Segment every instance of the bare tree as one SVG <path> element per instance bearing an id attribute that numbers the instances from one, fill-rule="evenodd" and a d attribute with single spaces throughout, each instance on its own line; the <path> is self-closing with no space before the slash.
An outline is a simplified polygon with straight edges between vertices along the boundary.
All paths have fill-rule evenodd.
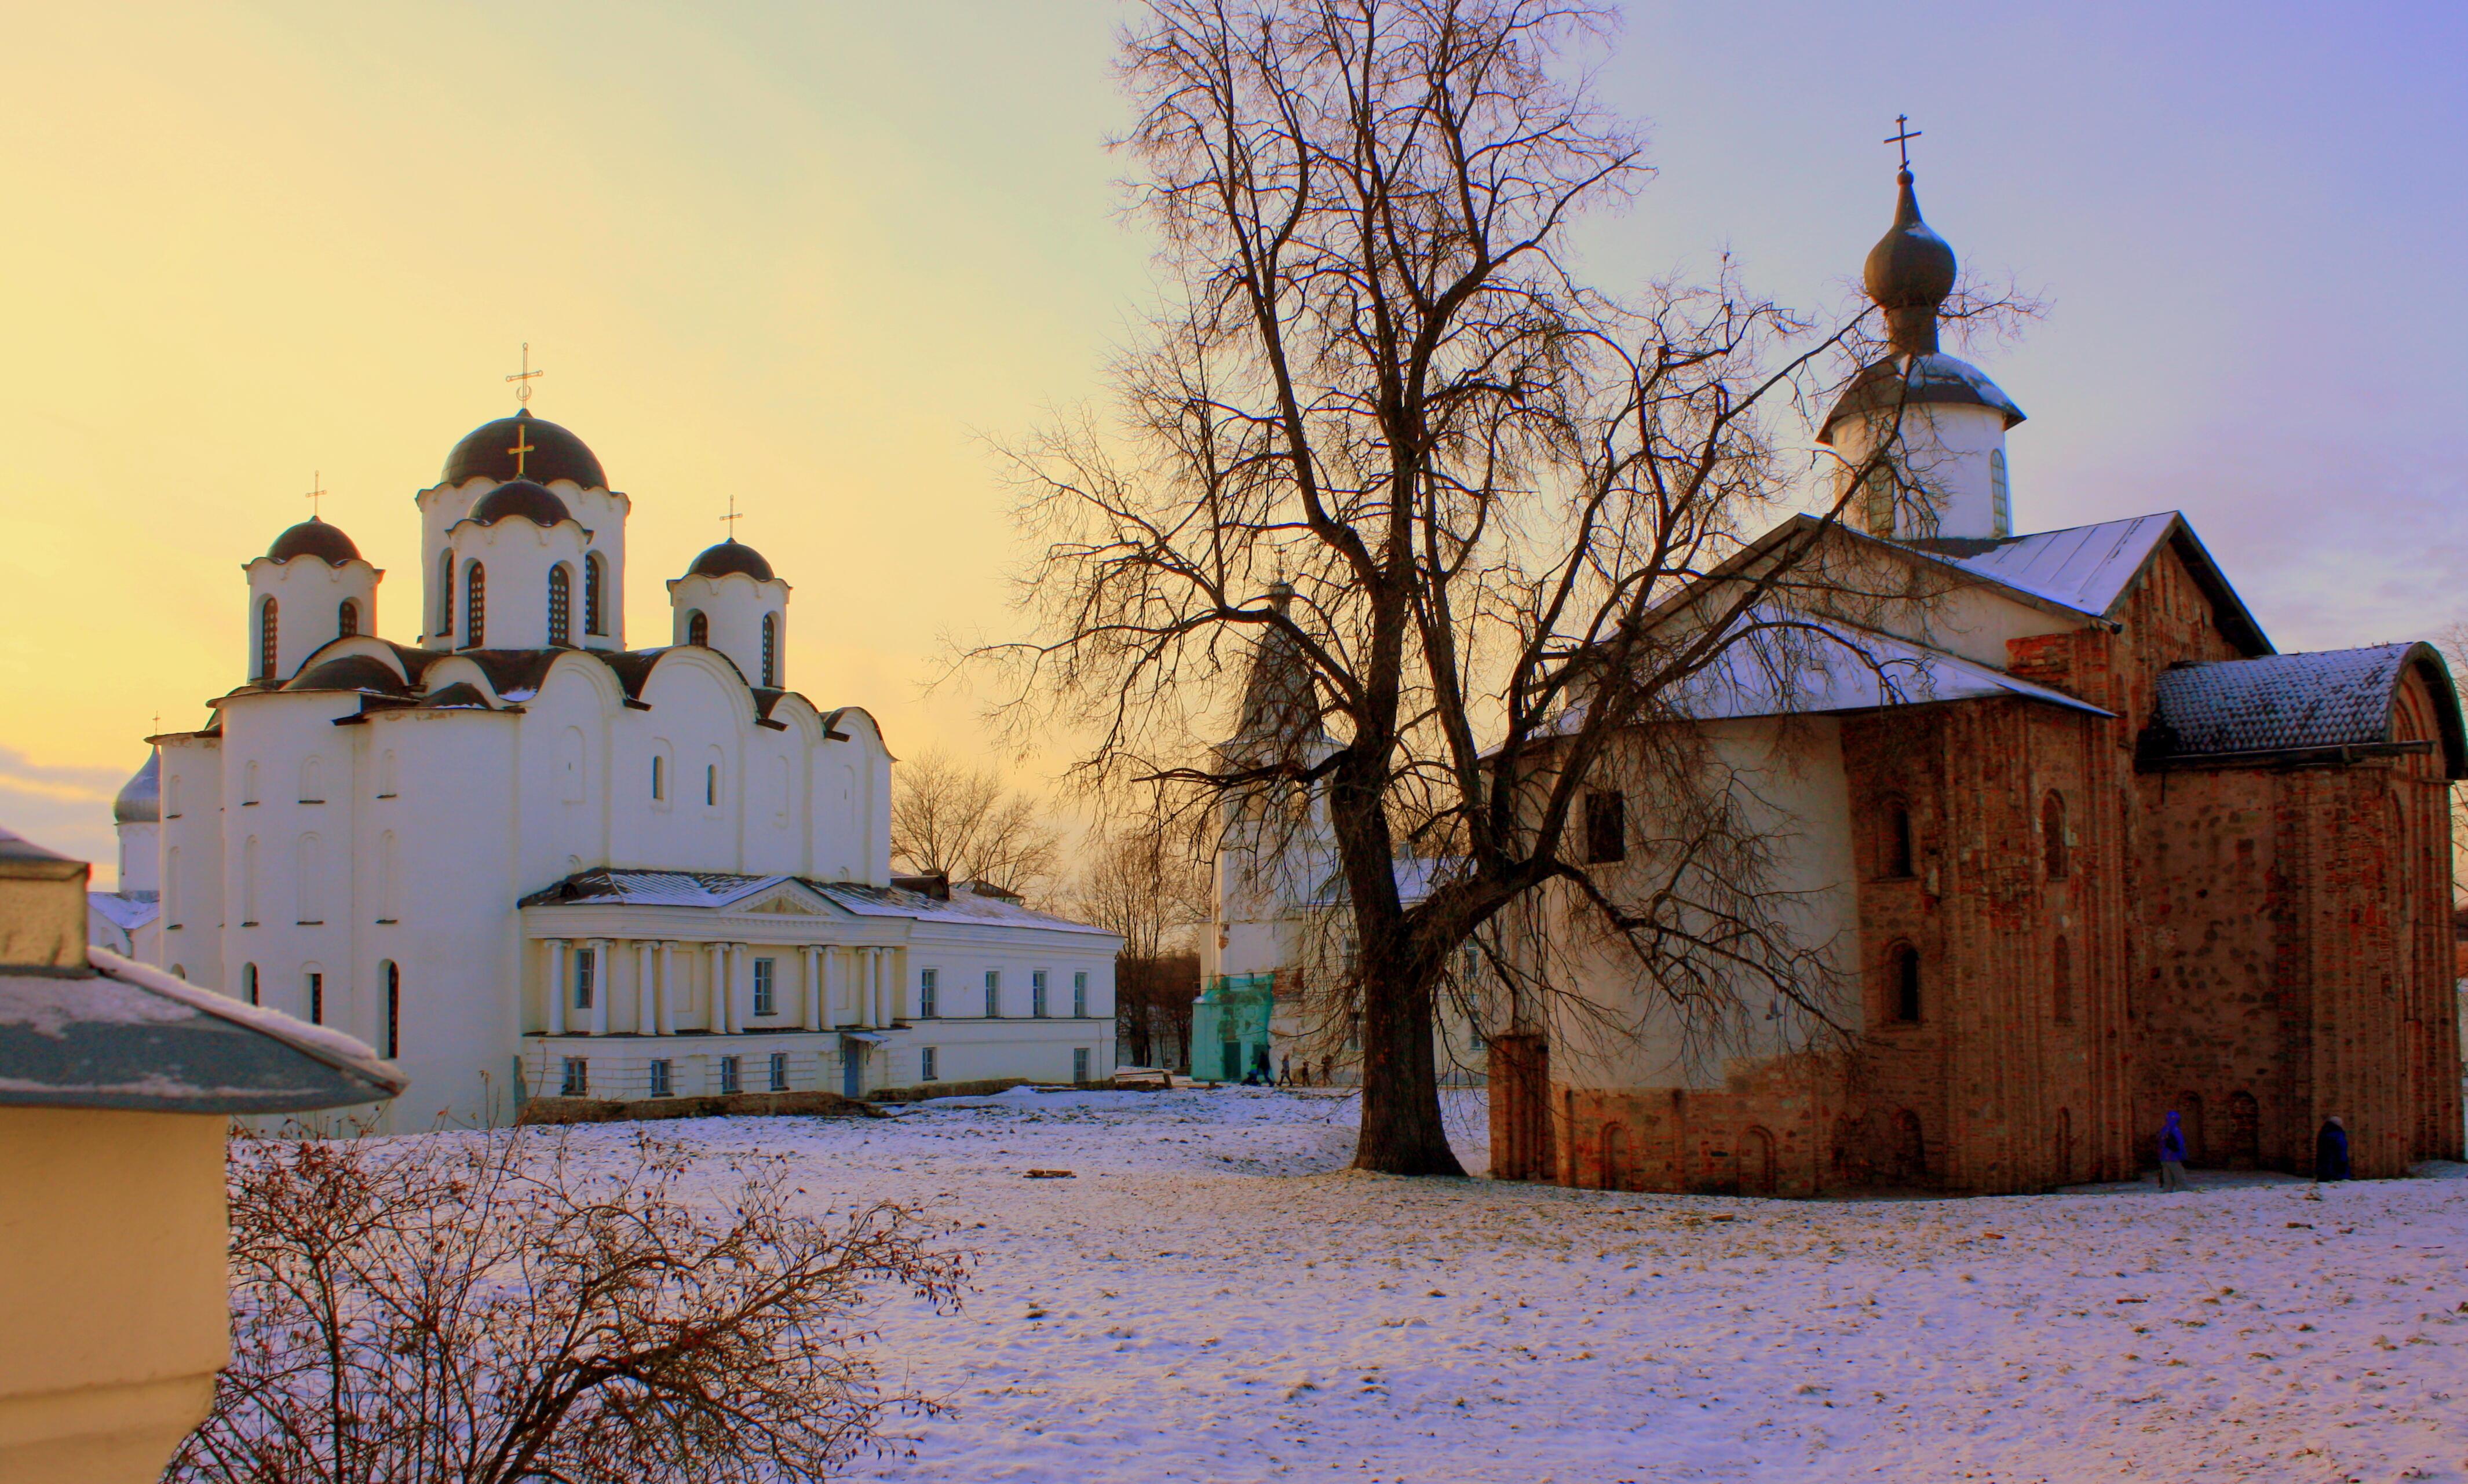
<path id="1" fill-rule="evenodd" d="M 1024 520 L 1042 543 L 1022 589 L 1040 636 L 978 653 L 1008 670 L 1014 721 L 1061 715 L 1091 742 L 1072 776 L 1099 790 L 1149 786 L 1193 810 L 1324 829 L 1351 941 L 1343 996 L 1360 1014 L 1364 1097 L 1357 1164 L 1396 1174 L 1456 1173 L 1435 1094 L 1434 1002 L 1462 946 L 1547 885 L 1578 902 L 1682 1012 L 1720 1025 L 1751 989 L 1825 1012 L 1827 964 L 1795 941 L 1771 893 L 1754 801 L 1673 722 L 1701 712 L 1708 691 L 1788 683 L 1812 607 L 1842 606 L 1861 574 L 1814 570 L 1807 540 L 1744 554 L 1748 533 L 1783 512 L 1808 471 L 1774 431 L 1858 365 L 1860 322 L 1828 332 L 1746 291 L 1726 266 L 1703 286 L 1666 282 L 1627 303 L 1575 281 L 1567 264 L 1570 223 L 1627 196 L 1647 175 L 1635 136 L 1594 104 L 1573 61 L 1607 30 L 1607 11 L 1563 0 L 1152 0 L 1122 40 L 1122 79 L 1141 113 L 1122 146 L 1138 167 L 1135 202 L 1160 235 L 1169 303 L 1114 370 L 1119 423 L 1066 422 L 1016 450 Z M 1614 870 L 1588 843 L 1589 796 L 1613 793 L 1656 825 L 1654 840 Z M 1236 696 L 1256 657 L 1298 675 L 1282 695 Z M 1885 461 L 1883 452 L 1829 484 L 1835 513 Z M 1400 892 L 1400 861 L 1417 856 L 1419 893 Z M 1220 745 L 1228 709 L 1245 718 L 1237 744 Z M 1675 612 L 1673 597 L 1722 572 Z"/>
<path id="2" fill-rule="evenodd" d="M 1053 878 L 1060 857 L 1061 836 L 1032 797 L 1007 788 L 994 770 L 967 768 L 937 750 L 902 764 L 895 776 L 890 853 L 897 867 L 917 875 L 943 875 L 954 880 L 977 880 L 1025 896 Z"/>
<path id="3" fill-rule="evenodd" d="M 236 1148 L 230 1176 L 235 1346 L 207 1421 L 187 1440 L 165 1477 L 179 1484 L 512 1484 L 519 1479 L 612 1484 L 820 1478 L 875 1443 L 886 1413 L 931 1404 L 880 1388 L 858 1316 L 872 1288 L 903 1288 L 940 1306 L 955 1306 L 966 1270 L 913 1210 L 880 1203 L 833 1222 L 803 1216 L 786 1161 L 762 1155 L 731 1162 L 743 1183 L 707 1205 L 680 1190 L 687 1152 L 646 1134 L 609 1167 L 592 1167 L 563 1138 L 517 1132 L 409 1140 L 264 1141 Z"/>
<path id="4" fill-rule="evenodd" d="M 1068 902 L 1072 916 L 1118 933 L 1125 941 L 1114 965 L 1117 1024 L 1133 1060 L 1149 1065 L 1186 1064 L 1199 971 L 1193 939 L 1212 912 L 1211 883 L 1199 840 L 1185 821 L 1154 815 L 1122 820 L 1095 832 Z"/>

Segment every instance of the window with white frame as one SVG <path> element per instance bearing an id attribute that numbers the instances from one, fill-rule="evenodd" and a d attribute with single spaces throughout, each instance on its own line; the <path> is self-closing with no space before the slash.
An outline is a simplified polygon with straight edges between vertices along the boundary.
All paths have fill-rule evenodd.
<path id="1" fill-rule="evenodd" d="M 938 1015 L 938 970 L 931 968 L 921 970 L 919 984 L 919 1003 L 921 1018 L 935 1018 Z"/>
<path id="2" fill-rule="evenodd" d="M 1043 970 L 1032 970 L 1031 983 L 1031 1014 L 1033 1017 L 1041 1018 L 1048 1016 L 1048 972 Z"/>
<path id="3" fill-rule="evenodd" d="M 650 1063 L 649 1095 L 652 1097 L 667 1097 L 673 1094 L 672 1062 L 667 1059 L 654 1059 Z"/>
<path id="4" fill-rule="evenodd" d="M 938 1080 L 939 1075 L 938 1059 L 938 1048 L 930 1046 L 921 1048 L 921 1080 L 928 1082 Z"/>
<path id="5" fill-rule="evenodd" d="M 769 1090 L 776 1092 L 788 1090 L 788 1055 L 785 1052 L 775 1052 L 769 1055 Z"/>
<path id="6" fill-rule="evenodd" d="M 720 1059 L 720 1089 L 721 1094 L 734 1094 L 742 1091 L 741 1069 L 741 1058 L 731 1054 Z"/>
<path id="7" fill-rule="evenodd" d="M 1074 1048 L 1073 1055 L 1073 1080 L 1075 1084 L 1085 1084 L 1090 1080 L 1091 1064 L 1091 1052 L 1089 1048 Z"/>
<path id="8" fill-rule="evenodd" d="M 573 989 L 575 1009 L 585 1010 L 593 1008 L 596 990 L 596 955 L 594 949 L 584 947 L 576 949 Z"/>
<path id="9" fill-rule="evenodd" d="M 753 1014 L 759 1017 L 776 1015 L 775 960 L 771 958 L 755 958 L 753 962 Z"/>
<path id="10" fill-rule="evenodd" d="M 1087 1001 L 1088 976 L 1087 971 L 1075 971 L 1073 977 L 1073 1005 L 1072 1014 L 1075 1018 L 1085 1018 L 1088 1013 Z"/>
<path id="11" fill-rule="evenodd" d="M 999 998 L 1000 971 L 995 970 L 988 970 L 985 974 L 985 995 L 986 1001 L 985 1014 L 988 1018 L 996 1018 L 1000 1016 Z"/>
<path id="12" fill-rule="evenodd" d="M 588 1095 L 588 1069 L 586 1058 L 562 1058 L 560 1090 L 562 1096 L 577 1097 Z"/>

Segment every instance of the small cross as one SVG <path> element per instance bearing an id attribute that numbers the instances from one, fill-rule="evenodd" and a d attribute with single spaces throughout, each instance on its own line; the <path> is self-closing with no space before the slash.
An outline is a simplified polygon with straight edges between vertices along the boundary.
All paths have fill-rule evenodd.
<path id="1" fill-rule="evenodd" d="M 312 521 L 320 518 L 322 497 L 326 491 L 322 488 L 321 471 L 312 471 L 312 490 L 304 495 L 312 501 Z"/>
<path id="2" fill-rule="evenodd" d="M 531 380 L 544 374 L 544 370 L 530 368 L 528 361 L 528 342 L 522 344 L 522 369 L 519 373 L 508 375 L 505 379 L 515 384 L 518 406 L 526 406 L 532 393 Z"/>
<path id="3" fill-rule="evenodd" d="M 1909 169 L 1908 147 L 1908 140 L 1922 136 L 1922 132 L 1908 129 L 1908 116 L 1897 114 L 1898 134 L 1889 137 L 1882 142 L 1899 145 L 1901 159 L 1901 167 L 1905 171 Z"/>
<path id="4" fill-rule="evenodd" d="M 743 517 L 735 509 L 733 491 L 729 497 L 728 514 L 720 518 L 728 526 L 728 539 L 734 541 L 734 523 Z"/>
<path id="5" fill-rule="evenodd" d="M 523 428 L 518 425 L 516 444 L 505 450 L 515 456 L 517 463 L 516 479 L 525 478 L 525 456 L 531 451 L 537 451 L 536 446 L 529 444 Z"/>

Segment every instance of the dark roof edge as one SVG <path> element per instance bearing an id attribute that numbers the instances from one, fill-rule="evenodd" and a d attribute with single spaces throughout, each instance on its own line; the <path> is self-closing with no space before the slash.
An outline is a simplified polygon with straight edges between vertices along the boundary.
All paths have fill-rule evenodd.
<path id="1" fill-rule="evenodd" d="M 2181 511 L 2170 511 L 2170 529 L 2129 580 L 2118 587 L 2119 605 L 2141 580 L 2162 546 L 2176 549 L 2196 582 L 2221 614 L 2223 629 L 2253 658 L 2278 652 Z"/>

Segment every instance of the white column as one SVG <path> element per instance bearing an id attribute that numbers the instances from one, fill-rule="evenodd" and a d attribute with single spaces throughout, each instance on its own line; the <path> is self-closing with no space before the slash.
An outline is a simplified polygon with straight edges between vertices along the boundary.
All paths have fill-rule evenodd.
<path id="1" fill-rule="evenodd" d="M 820 949 L 811 945 L 801 947 L 800 955 L 803 1023 L 809 1031 L 820 1031 L 826 1023 L 826 1015 L 823 1004 L 818 963 Z"/>
<path id="2" fill-rule="evenodd" d="M 869 976 L 872 995 L 872 1023 L 879 1028 L 890 1025 L 888 987 L 889 950 L 878 947 L 871 951 L 871 971 Z"/>
<path id="3" fill-rule="evenodd" d="M 593 956 L 593 978 L 594 990 L 589 1018 L 590 1034 L 596 1037 L 608 1034 L 608 1003 L 613 986 L 611 941 L 606 939 L 593 939 L 588 945 Z"/>
<path id="4" fill-rule="evenodd" d="M 676 945 L 674 941 L 662 940 L 657 947 L 657 981 L 654 987 L 655 1012 L 654 1024 L 659 1035 L 672 1037 L 676 1031 L 675 1017 L 678 999 L 675 976 L 676 963 L 674 951 Z"/>
<path id="5" fill-rule="evenodd" d="M 729 989 L 727 968 L 727 944 L 714 943 L 707 946 L 706 959 L 710 998 L 706 1016 L 706 1030 L 715 1034 L 724 1034 L 727 1029 L 726 1018 Z"/>
<path id="6" fill-rule="evenodd" d="M 750 948 L 748 945 L 732 943 L 723 946 L 726 970 L 723 1029 L 732 1035 L 743 1029 L 744 1014 L 749 1007 L 746 1000 L 747 983 L 750 979 Z"/>
<path id="7" fill-rule="evenodd" d="M 654 945 L 647 940 L 638 940 L 634 943 L 636 962 L 635 1009 L 633 1027 L 637 1035 L 652 1034 L 657 1024 L 655 1001 L 654 958 Z"/>
<path id="8" fill-rule="evenodd" d="M 565 1031 L 565 1002 L 568 994 L 567 942 L 562 939 L 549 939 L 547 943 L 547 1007 L 545 1018 L 546 1034 L 560 1037 Z"/>
<path id="9" fill-rule="evenodd" d="M 858 948 L 855 987 L 857 1003 L 857 1018 L 862 1028 L 872 1029 L 879 1025 L 877 1015 L 877 950 L 868 947 Z"/>

